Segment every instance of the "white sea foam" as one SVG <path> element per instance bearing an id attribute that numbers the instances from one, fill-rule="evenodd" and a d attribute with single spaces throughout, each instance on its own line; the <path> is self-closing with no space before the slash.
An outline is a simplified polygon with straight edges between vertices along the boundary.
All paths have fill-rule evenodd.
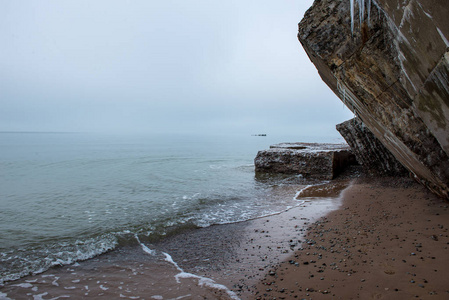
<path id="1" fill-rule="evenodd" d="M 161 252 L 164 256 L 164 260 L 172 264 L 179 272 L 179 273 L 175 275 L 176 282 L 179 283 L 181 278 L 188 278 L 197 279 L 200 287 L 206 286 L 210 288 L 221 290 L 227 293 L 230 298 L 238 300 L 240 299 L 235 293 L 225 286 L 217 283 L 212 279 L 200 276 L 190 273 L 184 271 L 173 259 L 171 255 L 165 252 Z M 157 254 L 156 251 L 149 248 L 140 241 L 137 235 L 136 236 L 137 240 L 141 246 L 144 252 L 149 254 L 153 256 Z M 181 299 L 183 298 L 178 298 Z"/>
<path id="2" fill-rule="evenodd" d="M 184 272 L 179 266 L 172 258 L 168 253 L 163 252 L 163 254 L 165 257 L 165 261 L 166 261 L 172 264 L 176 267 L 178 271 L 183 272 Z"/>
<path id="3" fill-rule="evenodd" d="M 304 200 L 297 199 L 297 197 L 301 192 L 312 185 L 309 185 L 297 192 L 295 196 L 292 198 L 293 202 L 291 205 L 285 203 L 282 205 L 284 208 L 280 210 L 276 206 L 277 210 L 267 209 L 261 210 L 261 207 L 257 211 L 257 216 L 254 211 L 252 211 L 254 207 L 246 207 L 248 212 L 240 212 L 238 218 L 235 218 L 232 214 L 227 218 L 224 212 L 212 212 L 208 214 L 203 215 L 202 221 L 197 224 L 201 227 L 207 227 L 213 225 L 220 225 L 231 224 L 248 221 L 264 218 L 280 214 L 288 211 L 294 208 L 299 207 L 308 201 Z M 236 211 L 237 210 L 242 207 L 236 207 Z"/>
<path id="4" fill-rule="evenodd" d="M 218 284 L 213 280 L 209 278 L 204 277 L 195 275 L 191 273 L 184 272 L 180 272 L 175 276 L 178 282 L 180 282 L 178 278 L 190 278 L 197 279 L 198 281 L 198 285 L 202 287 L 205 286 L 209 287 L 209 288 L 221 290 L 225 291 L 231 299 L 235 299 L 237 300 L 241 299 L 237 296 L 237 294 L 232 291 L 224 285 Z"/>
<path id="5" fill-rule="evenodd" d="M 303 188 L 296 193 L 294 197 L 294 200 L 298 200 L 298 196 L 299 198 L 301 194 L 306 190 L 311 187 L 313 186 L 311 185 L 307 185 L 307 186 Z"/>
<path id="6" fill-rule="evenodd" d="M 57 286 L 59 286 L 59 283 L 57 282 L 60 277 L 55 277 L 54 281 L 52 281 L 52 285 Z"/>
<path id="7" fill-rule="evenodd" d="M 36 275 L 47 271 L 50 267 L 55 266 L 69 265 L 79 261 L 86 260 L 100 254 L 105 253 L 115 248 L 118 244 L 115 235 L 109 234 L 95 238 L 91 238 L 81 242 L 77 241 L 72 244 L 67 242 L 62 242 L 44 247 L 41 249 L 37 249 L 32 252 L 32 255 L 28 254 L 26 256 L 16 255 L 13 257 L 7 253 L 1 253 L 12 258 L 16 261 L 16 265 L 23 264 L 22 268 L 15 271 L 9 270 L 11 273 L 3 276 L 0 280 L 0 284 L 9 281 L 13 281 L 30 274 Z M 60 249 L 60 251 L 54 252 L 52 254 L 52 248 Z M 0 263 L 4 263 L 6 261 L 1 259 Z"/>
<path id="8" fill-rule="evenodd" d="M 25 282 L 32 283 L 36 283 L 37 281 L 37 279 L 33 279 L 35 280 L 25 280 Z"/>
<path id="9" fill-rule="evenodd" d="M 12 285 L 15 286 L 23 288 L 29 288 L 33 287 L 33 285 L 29 283 L 23 283 L 19 284 Z"/>
<path id="10" fill-rule="evenodd" d="M 196 193 L 191 196 L 186 195 L 182 196 L 182 199 L 185 200 L 189 200 L 197 198 L 200 194 L 201 193 Z M 172 205 L 175 206 L 176 202 Z"/>
<path id="11" fill-rule="evenodd" d="M 209 165 L 210 170 L 211 169 L 218 170 L 223 168 L 227 166 L 224 165 Z"/>
<path id="12" fill-rule="evenodd" d="M 11 298 L 7 297 L 7 294 L 5 293 L 0 292 L 0 300 L 13 300 Z"/>
<path id="13" fill-rule="evenodd" d="M 135 237 L 138 242 L 141 246 L 143 251 L 150 255 L 154 256 L 156 255 L 156 251 L 149 248 L 141 242 L 137 234 L 135 234 Z"/>
<path id="14" fill-rule="evenodd" d="M 43 296 L 49 295 L 48 294 L 48 292 L 46 292 L 41 294 L 35 295 L 33 295 L 33 299 L 36 300 L 44 300 Z"/>

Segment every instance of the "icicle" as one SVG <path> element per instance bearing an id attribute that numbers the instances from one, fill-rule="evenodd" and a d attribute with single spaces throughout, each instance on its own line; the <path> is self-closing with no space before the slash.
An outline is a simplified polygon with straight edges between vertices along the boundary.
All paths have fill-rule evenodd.
<path id="1" fill-rule="evenodd" d="M 371 26 L 370 22 L 370 18 L 371 4 L 371 0 L 368 0 L 368 13 L 367 18 L 368 26 Z"/>
<path id="2" fill-rule="evenodd" d="M 354 0 L 350 0 L 350 5 L 351 21 L 351 32 L 353 36 L 354 24 Z"/>
<path id="3" fill-rule="evenodd" d="M 364 8 L 365 0 L 359 0 L 359 15 L 360 21 L 359 25 L 361 25 L 363 23 L 364 17 Z"/>
<path id="4" fill-rule="evenodd" d="M 354 27 L 354 23 L 355 5 L 355 1 L 357 1 L 357 3 L 359 11 L 359 22 L 360 26 L 362 25 L 365 20 L 365 10 L 367 13 L 367 20 L 368 26 L 371 26 L 370 22 L 370 18 L 372 2 L 374 0 L 350 0 L 350 4 L 351 22 L 351 32 L 353 37 Z M 376 4 L 375 1 L 374 4 Z"/>

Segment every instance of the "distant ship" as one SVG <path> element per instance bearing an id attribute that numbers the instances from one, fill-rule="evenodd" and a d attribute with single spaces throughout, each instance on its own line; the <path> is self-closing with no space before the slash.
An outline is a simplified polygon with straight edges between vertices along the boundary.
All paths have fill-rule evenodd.
<path id="1" fill-rule="evenodd" d="M 251 136 L 267 136 L 267 134 L 254 134 Z"/>

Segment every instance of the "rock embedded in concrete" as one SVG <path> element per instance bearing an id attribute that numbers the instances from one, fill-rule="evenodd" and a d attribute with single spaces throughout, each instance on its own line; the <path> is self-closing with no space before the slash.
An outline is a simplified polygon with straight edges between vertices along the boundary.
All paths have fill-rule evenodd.
<path id="1" fill-rule="evenodd" d="M 297 174 L 308 178 L 329 180 L 335 178 L 346 166 L 356 163 L 355 157 L 352 153 L 348 145 L 344 144 L 299 143 L 284 143 L 270 146 L 270 149 L 259 151 L 254 161 L 256 172 L 276 173 L 287 174 Z"/>
<path id="2" fill-rule="evenodd" d="M 314 2 L 299 25 L 298 38 L 324 81 L 355 115 L 359 118 L 402 165 L 412 172 L 416 178 L 438 195 L 449 198 L 449 21 L 449 6 L 446 0 L 425 1 L 421 0 L 373 0 L 369 10 L 370 19 L 360 24 L 359 18 L 354 18 L 354 32 L 351 32 L 350 0 L 321 0 Z M 356 4 L 355 16 L 359 15 L 359 8 Z M 364 10 L 365 17 L 369 13 Z"/>
<path id="3" fill-rule="evenodd" d="M 375 175 L 403 176 L 409 173 L 391 153 L 371 132 L 357 117 L 335 126 L 351 148 L 359 164 L 363 166 L 366 172 Z"/>

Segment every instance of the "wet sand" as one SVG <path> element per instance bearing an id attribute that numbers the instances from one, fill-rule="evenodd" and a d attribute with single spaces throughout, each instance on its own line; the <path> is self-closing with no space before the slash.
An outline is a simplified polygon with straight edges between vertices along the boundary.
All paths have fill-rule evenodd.
<path id="1" fill-rule="evenodd" d="M 253 299 L 255 288 L 273 266 L 289 258 L 304 240 L 307 226 L 341 205 L 341 200 L 339 196 L 342 190 L 350 184 L 349 179 L 307 189 L 301 194 L 306 202 L 302 205 L 279 214 L 239 223 L 215 226 L 193 231 L 182 235 L 166 239 L 156 246 L 170 253 L 173 257 L 185 270 L 214 280 L 230 288 L 242 299 Z M 288 193 L 295 195 L 295 189 Z M 288 192 L 288 188 L 283 187 L 284 191 Z"/>
<path id="2" fill-rule="evenodd" d="M 449 239 L 448 235 L 449 221 L 448 202 L 432 194 L 423 187 L 407 178 L 360 179 L 344 192 L 342 208 L 315 222 L 308 228 L 306 241 L 301 250 L 279 265 L 273 266 L 273 270 L 258 285 L 253 299 L 449 299 Z"/>

